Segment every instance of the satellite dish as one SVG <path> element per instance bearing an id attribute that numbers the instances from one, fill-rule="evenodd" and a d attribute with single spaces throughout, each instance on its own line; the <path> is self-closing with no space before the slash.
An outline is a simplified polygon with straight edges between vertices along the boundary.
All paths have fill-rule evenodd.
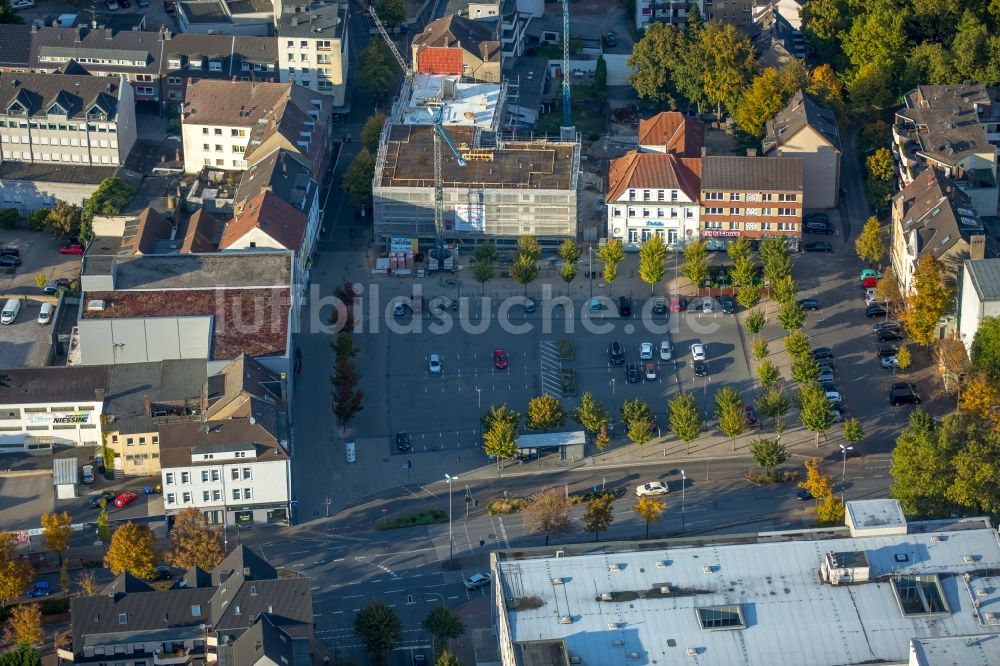
<path id="1" fill-rule="evenodd" d="M 256 424 L 256 420 L 255 418 L 251 416 L 249 419 L 249 423 L 252 425 L 254 425 Z"/>

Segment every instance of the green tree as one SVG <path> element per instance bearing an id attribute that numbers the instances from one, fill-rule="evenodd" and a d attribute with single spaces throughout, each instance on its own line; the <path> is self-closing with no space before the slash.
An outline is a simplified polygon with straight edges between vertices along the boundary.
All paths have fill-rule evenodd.
<path id="1" fill-rule="evenodd" d="M 606 531 L 614 520 L 613 509 L 614 496 L 606 495 L 600 495 L 588 502 L 582 518 L 582 523 L 587 531 L 595 532 L 595 541 L 599 541 L 599 535 L 601 531 Z"/>
<path id="2" fill-rule="evenodd" d="M 627 422 L 627 430 L 626 435 L 631 442 L 637 445 L 641 446 L 648 442 L 652 439 L 652 434 L 650 431 L 650 422 L 644 424 L 640 421 Z"/>
<path id="3" fill-rule="evenodd" d="M 366 122 L 359 134 L 360 144 L 372 154 L 376 154 L 378 151 L 381 133 L 385 124 L 386 114 L 380 111 L 375 111 Z"/>
<path id="4" fill-rule="evenodd" d="M 739 288 L 736 299 L 740 306 L 748 310 L 758 305 L 761 300 L 762 290 L 761 286 L 754 284 L 747 284 Z"/>
<path id="5" fill-rule="evenodd" d="M 837 116 L 839 122 L 843 123 L 846 117 L 846 109 L 843 99 L 843 86 L 830 64 L 824 64 L 815 68 L 810 76 L 807 92 L 818 100 L 820 104 L 833 110 Z"/>
<path id="6" fill-rule="evenodd" d="M 857 418 L 849 418 L 843 422 L 843 431 L 844 439 L 851 445 L 857 445 L 866 437 L 862 426 L 860 422 Z"/>
<path id="7" fill-rule="evenodd" d="M 533 500 L 529 502 L 522 512 L 523 525 L 528 533 L 545 534 L 545 546 L 549 544 L 550 537 L 567 534 L 572 530 L 571 509 L 569 501 L 563 493 L 555 488 L 548 488 L 535 496 Z"/>
<path id="8" fill-rule="evenodd" d="M 637 423 L 647 428 L 653 419 L 652 412 L 648 404 L 639 399 L 635 398 L 625 401 L 620 409 L 620 415 L 622 422 L 629 426 Z"/>
<path id="9" fill-rule="evenodd" d="M 806 479 L 800 482 L 798 486 L 808 491 L 818 503 L 833 495 L 832 494 L 833 482 L 831 476 L 822 473 L 819 467 L 819 458 L 811 458 L 804 461 L 807 473 Z"/>
<path id="10" fill-rule="evenodd" d="M 356 156 L 344 174 L 343 183 L 349 203 L 356 207 L 367 206 L 372 200 L 372 187 L 375 171 L 375 161 L 373 156 L 366 148 L 362 148 Z"/>
<path id="11" fill-rule="evenodd" d="M 852 13 L 847 5 L 847 0 L 811 0 L 804 4 L 801 12 L 804 36 L 807 43 L 816 52 L 818 61 L 833 64 L 840 68 L 847 62 L 840 48 L 840 34 L 849 27 Z"/>
<path id="12" fill-rule="evenodd" d="M 345 378 L 337 382 L 332 393 L 332 409 L 341 427 L 345 429 L 357 414 L 364 409 L 363 402 L 364 394 L 362 390 L 356 386 L 355 382 Z"/>
<path id="13" fill-rule="evenodd" d="M 607 242 L 598 249 L 596 253 L 597 258 L 604 264 L 603 273 L 604 279 L 609 285 L 613 283 L 617 276 L 617 271 L 619 263 L 624 259 L 624 249 L 621 240 L 617 239 L 607 239 Z"/>
<path id="14" fill-rule="evenodd" d="M 734 262 L 733 268 L 730 276 L 734 285 L 740 288 L 740 292 L 748 286 L 752 285 L 757 276 L 757 268 L 749 258 L 742 257 L 738 257 Z"/>
<path id="15" fill-rule="evenodd" d="M 970 10 L 966 10 L 958 26 L 958 30 L 952 42 L 952 62 L 957 76 L 964 80 L 987 82 L 996 82 L 1000 79 L 995 52 L 995 40 L 991 40 L 991 29 Z"/>
<path id="16" fill-rule="evenodd" d="M 495 243 L 491 240 L 487 240 L 476 247 L 473 253 L 474 262 L 483 262 L 496 263 L 499 258 L 499 255 Z"/>
<path id="17" fill-rule="evenodd" d="M 953 302 L 954 291 L 946 282 L 945 267 L 929 252 L 921 255 L 913 274 L 912 284 L 913 288 L 907 299 L 907 306 L 902 317 L 910 338 L 916 343 L 926 347 L 932 346 L 937 338 L 937 329 L 939 321 L 949 310 Z"/>
<path id="18" fill-rule="evenodd" d="M 808 336 L 800 331 L 796 331 L 788 334 L 784 339 L 784 346 L 786 351 L 793 360 L 807 357 L 811 357 L 811 347 Z"/>
<path id="19" fill-rule="evenodd" d="M 666 248 L 660 235 L 654 234 L 644 241 L 641 246 L 639 256 L 639 272 L 641 279 L 649 284 L 653 294 L 656 283 L 663 279 L 665 271 Z"/>
<path id="20" fill-rule="evenodd" d="M 473 267 L 472 274 L 475 281 L 481 285 L 481 293 L 484 293 L 485 289 L 485 284 L 490 280 L 494 278 L 496 273 L 494 264 L 490 261 L 482 261 L 476 263 Z"/>
<path id="21" fill-rule="evenodd" d="M 33 569 L 29 562 L 20 558 L 16 549 L 16 541 L 14 535 L 10 532 L 0 532 L 0 605 L 3 605 L 19 597 L 27 591 L 30 586 L 33 573 Z"/>
<path id="22" fill-rule="evenodd" d="M 564 263 L 560 269 L 560 278 L 568 285 L 573 282 L 577 274 L 577 268 L 575 264 L 571 263 Z"/>
<path id="23" fill-rule="evenodd" d="M 790 401 L 783 387 L 777 386 L 772 386 L 765 391 L 757 400 L 757 409 L 765 416 L 774 420 L 774 431 L 780 435 L 784 430 L 785 425 L 784 421 L 784 417 L 790 409 Z"/>
<path id="24" fill-rule="evenodd" d="M 752 353 L 757 360 L 761 360 L 768 356 L 769 352 L 767 341 L 761 337 L 756 337 L 752 345 Z"/>
<path id="25" fill-rule="evenodd" d="M 42 617 L 40 605 L 35 603 L 17 605 L 11 609 L 7 628 L 5 632 L 8 642 L 36 646 L 41 645 L 46 637 L 42 624 Z"/>
<path id="26" fill-rule="evenodd" d="M 461 662 L 456 655 L 447 650 L 445 650 L 440 654 L 435 662 L 435 666 L 462 666 Z"/>
<path id="27" fill-rule="evenodd" d="M 872 64 L 862 65 L 847 82 L 848 95 L 853 110 L 858 113 L 870 116 L 885 108 L 895 104 L 896 76 L 894 72 L 878 64 Z M 885 186 L 877 186 L 872 190 L 868 190 L 869 181 L 866 185 L 866 193 L 869 198 L 869 202 L 880 207 L 885 206 L 881 202 L 887 191 Z"/>
<path id="28" fill-rule="evenodd" d="M 598 452 L 603 452 L 607 447 L 610 441 L 610 439 L 607 430 L 607 426 L 602 426 L 598 432 L 595 440 L 595 444 Z"/>
<path id="29" fill-rule="evenodd" d="M 481 427 L 484 432 L 490 430 L 497 421 L 504 421 L 509 422 L 516 431 L 520 423 L 520 415 L 516 412 L 510 409 L 505 403 L 491 405 L 488 411 L 481 417 Z"/>
<path id="30" fill-rule="evenodd" d="M 607 101 L 607 64 L 602 55 L 599 55 L 595 66 L 593 92 L 594 90 L 594 101 L 599 105 L 603 107 Z"/>
<path id="31" fill-rule="evenodd" d="M 527 294 L 527 285 L 535 280 L 538 275 L 538 268 L 536 260 L 527 255 L 518 255 L 516 260 L 510 270 L 511 275 L 515 281 L 524 286 L 525 294 Z"/>
<path id="32" fill-rule="evenodd" d="M 754 463 L 765 470 L 769 477 L 774 478 L 776 468 L 785 462 L 788 458 L 788 453 L 785 447 L 776 439 L 762 438 L 758 438 L 751 444 L 750 451 Z"/>
<path id="33" fill-rule="evenodd" d="M 699 33 L 699 40 L 705 61 L 705 69 L 702 75 L 703 90 L 708 102 L 716 106 L 717 114 L 721 115 L 721 110 L 724 106 L 729 114 L 733 114 L 740 96 L 750 82 L 756 68 L 754 49 L 748 37 L 735 28 L 732 24 L 710 21 Z"/>
<path id="34" fill-rule="evenodd" d="M 806 312 L 802 305 L 796 301 L 788 301 L 781 304 L 779 312 L 778 319 L 783 329 L 790 332 L 801 329 L 806 319 Z"/>
<path id="35" fill-rule="evenodd" d="M 819 373 L 819 365 L 816 359 L 810 356 L 806 356 L 793 359 L 791 366 L 791 373 L 793 380 L 797 382 L 801 385 L 809 385 L 818 381 Z"/>
<path id="36" fill-rule="evenodd" d="M 762 386 L 766 389 L 770 389 L 778 384 L 781 378 L 779 369 L 770 360 L 765 360 L 757 365 L 757 372 L 758 378 Z"/>
<path id="37" fill-rule="evenodd" d="M 734 453 L 736 449 L 736 438 L 746 432 L 747 424 L 742 395 L 736 390 L 726 385 L 717 391 L 715 397 L 716 408 L 715 412 L 719 422 L 719 428 L 724 434 L 732 439 Z"/>
<path id="38" fill-rule="evenodd" d="M 772 284 L 772 297 L 778 302 L 784 304 L 793 301 L 798 294 L 798 287 L 790 275 L 786 275 Z"/>
<path id="39" fill-rule="evenodd" d="M 887 206 L 895 190 L 895 168 L 891 153 L 887 147 L 876 150 L 874 154 L 867 157 L 865 162 L 868 174 L 865 186 L 869 203 L 877 210 L 882 210 Z"/>
<path id="40" fill-rule="evenodd" d="M 354 633 L 362 640 L 373 663 L 377 666 L 386 666 L 389 662 L 389 652 L 400 639 L 401 635 L 401 622 L 399 617 L 393 609 L 382 601 L 374 601 L 359 610 L 356 614 L 353 621 Z"/>
<path id="41" fill-rule="evenodd" d="M 817 384 L 809 383 L 802 386 L 798 398 L 798 402 L 800 410 L 800 419 L 804 427 L 815 434 L 815 445 L 819 448 L 820 436 L 826 434 L 833 422 L 833 415 L 830 403 L 826 396 L 825 391 Z"/>
<path id="42" fill-rule="evenodd" d="M 874 65 L 891 72 L 906 52 L 907 41 L 903 23 L 905 13 L 886 4 L 875 5 L 855 16 L 850 28 L 841 38 L 841 45 L 845 54 L 855 68 Z"/>
<path id="43" fill-rule="evenodd" d="M 26 643 L 20 643 L 12 650 L 6 652 L 0 656 L 0 666 L 42 666 L 41 656 L 35 647 Z"/>
<path id="44" fill-rule="evenodd" d="M 809 83 L 809 77 L 803 62 L 797 59 L 790 59 L 781 65 L 777 71 L 777 81 L 780 91 L 783 105 L 797 92 L 806 88 Z"/>
<path id="45" fill-rule="evenodd" d="M 114 216 L 122 214 L 127 207 L 135 191 L 122 180 L 116 177 L 111 177 L 102 181 L 96 190 L 86 201 L 82 209 L 80 219 L 80 238 L 85 242 L 90 240 L 93 236 L 92 223 L 95 215 Z"/>
<path id="46" fill-rule="evenodd" d="M 526 425 L 529 430 L 545 430 L 556 427 L 562 427 L 565 423 L 566 415 L 558 399 L 548 393 L 532 398 L 529 402 L 526 417 Z"/>
<path id="47" fill-rule="evenodd" d="M 69 546 L 69 541 L 72 535 L 72 521 L 67 511 L 61 514 L 45 512 L 41 515 L 40 520 L 41 525 L 44 530 L 43 537 L 46 548 L 58 553 L 60 565 L 63 561 L 63 555 Z"/>
<path id="48" fill-rule="evenodd" d="M 672 102 L 672 97 L 676 87 L 673 81 L 674 69 L 683 51 L 687 46 L 687 41 L 683 32 L 670 23 L 650 23 L 641 39 L 635 44 L 627 62 L 630 69 L 629 81 L 639 97 L 658 102 Z M 700 85 L 700 76 L 695 85 Z"/>
<path id="49" fill-rule="evenodd" d="M 703 430 L 704 425 L 696 399 L 690 392 L 681 392 L 668 402 L 669 421 L 670 429 L 674 436 L 688 444 L 697 439 Z"/>
<path id="50" fill-rule="evenodd" d="M 362 53 L 360 65 L 358 69 L 358 84 L 361 88 L 374 96 L 378 96 L 391 87 L 395 77 L 393 67 L 390 63 L 390 55 L 381 40 L 372 39 Z"/>
<path id="51" fill-rule="evenodd" d="M 764 277 L 772 287 L 780 280 L 791 275 L 792 264 L 791 251 L 784 237 L 770 237 L 762 240 L 759 245 L 758 251 L 762 264 L 762 270 Z"/>
<path id="52" fill-rule="evenodd" d="M 704 240 L 698 240 L 687 245 L 684 250 L 684 263 L 679 271 L 697 287 L 701 285 L 708 276 L 709 272 L 707 253 L 707 242 Z"/>
<path id="53" fill-rule="evenodd" d="M 574 267 L 574 275 L 575 273 L 575 266 L 581 257 L 581 253 L 574 240 L 567 237 L 560 246 L 558 253 L 564 265 L 570 265 Z"/>
<path id="54" fill-rule="evenodd" d="M 107 510 L 107 500 L 102 499 L 100 503 L 99 511 L 96 522 L 96 533 L 99 541 L 108 545 L 111 540 L 111 535 Z"/>
<path id="55" fill-rule="evenodd" d="M 597 401 L 590 392 L 585 392 L 581 398 L 580 404 L 573 412 L 573 418 L 583 426 L 586 431 L 593 435 L 597 433 L 608 424 L 609 416 L 607 409 Z"/>
<path id="56" fill-rule="evenodd" d="M 159 560 L 159 556 L 155 549 L 155 536 L 147 524 L 127 522 L 118 527 L 114 532 L 110 545 L 104 557 L 104 565 L 116 576 L 126 571 L 139 578 L 150 578 L 154 573 Z"/>
<path id="57" fill-rule="evenodd" d="M 42 208 L 31 212 L 28 217 L 28 225 L 33 230 L 41 232 L 45 231 L 47 227 L 47 218 L 52 209 Z"/>
<path id="58" fill-rule="evenodd" d="M 465 625 L 456 613 L 445 606 L 440 606 L 430 611 L 422 621 L 422 626 L 432 637 L 434 654 L 439 655 L 446 651 L 448 641 L 456 639 L 463 635 L 466 629 Z"/>
<path id="59" fill-rule="evenodd" d="M 748 332 L 754 335 L 758 335 L 763 328 L 766 318 L 763 309 L 757 308 L 748 312 L 744 318 L 744 326 Z"/>
<path id="60" fill-rule="evenodd" d="M 401 25 L 407 17 L 406 9 L 403 0 L 375 0 L 373 4 L 378 15 L 385 25 L 392 27 Z"/>
<path id="61" fill-rule="evenodd" d="M 78 235 L 80 231 L 81 221 L 81 210 L 75 206 L 66 202 L 60 200 L 53 209 L 50 210 L 44 221 L 44 229 L 53 236 L 59 238 Z"/>
<path id="62" fill-rule="evenodd" d="M 911 413 L 909 425 L 900 432 L 893 449 L 890 470 L 891 482 L 889 496 L 899 501 L 905 514 L 913 518 L 932 518 L 948 516 L 954 510 L 954 504 L 947 496 L 947 491 L 954 481 L 955 473 L 952 461 L 958 450 L 966 444 L 964 439 L 952 439 L 942 436 L 945 431 L 956 435 L 964 428 L 956 426 L 958 421 L 962 426 L 970 422 L 964 415 L 946 416 L 938 427 L 923 408 L 917 408 Z"/>
<path id="63" fill-rule="evenodd" d="M 828 526 L 840 526 L 844 524 L 845 507 L 843 501 L 840 497 L 831 494 L 819 503 L 816 508 L 817 522 L 817 526 L 821 527 Z"/>
<path id="64" fill-rule="evenodd" d="M 666 503 L 652 496 L 643 496 L 638 498 L 633 508 L 634 512 L 646 522 L 646 538 L 649 538 L 649 527 L 651 522 L 659 522 L 666 507 Z"/>
<path id="65" fill-rule="evenodd" d="M 894 270 L 890 267 L 885 270 L 882 278 L 877 282 L 875 296 L 879 302 L 890 304 L 898 304 L 902 302 L 902 297 Z"/>
<path id="66" fill-rule="evenodd" d="M 508 420 L 498 419 L 493 421 L 489 430 L 485 431 L 483 437 L 483 447 L 486 454 L 497 458 L 497 469 L 499 474 L 505 459 L 512 459 L 517 451 L 517 427 Z"/>
<path id="67" fill-rule="evenodd" d="M 885 247 L 878 218 L 873 216 L 867 220 L 861 232 L 855 242 L 855 246 L 858 257 L 864 262 L 876 265 L 880 263 L 885 251 Z"/>
<path id="68" fill-rule="evenodd" d="M 758 140 L 764 137 L 765 123 L 776 115 L 784 106 L 783 92 L 779 83 L 778 70 L 768 67 L 753 79 L 748 90 L 740 97 L 739 102 L 735 109 L 734 119 L 738 127 L 745 133 Z"/>
<path id="69" fill-rule="evenodd" d="M 540 244 L 535 236 L 528 234 L 518 235 L 517 244 L 517 255 L 527 257 L 536 262 L 542 255 L 542 249 Z"/>
<path id="70" fill-rule="evenodd" d="M 1000 382 L 1000 317 L 990 316 L 981 319 L 973 339 L 970 352 L 972 364 L 983 372 L 994 381 Z"/>
<path id="71" fill-rule="evenodd" d="M 166 561 L 173 566 L 186 569 L 198 567 L 206 571 L 210 570 L 225 558 L 224 538 L 220 526 L 209 523 L 201 510 L 194 507 L 188 507 L 175 514 L 170 533 L 171 546 L 166 555 Z"/>
<path id="72" fill-rule="evenodd" d="M 748 238 L 741 236 L 735 240 L 730 242 L 726 250 L 727 255 L 734 266 L 742 261 L 749 261 L 752 254 L 752 247 Z"/>

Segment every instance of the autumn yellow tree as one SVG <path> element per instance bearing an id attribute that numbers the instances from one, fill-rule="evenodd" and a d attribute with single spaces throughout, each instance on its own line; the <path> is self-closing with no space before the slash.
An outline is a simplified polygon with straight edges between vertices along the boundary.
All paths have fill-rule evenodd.
<path id="1" fill-rule="evenodd" d="M 938 322 L 946 314 L 952 305 L 954 292 L 946 281 L 945 267 L 929 253 L 924 253 L 920 258 L 913 275 L 913 289 L 907 296 L 906 308 L 902 317 L 911 339 L 918 344 L 927 347 L 931 346 L 937 338 Z"/>
<path id="2" fill-rule="evenodd" d="M 41 612 L 39 604 L 21 604 L 11 609 L 9 621 L 5 633 L 9 643 L 26 643 L 33 646 L 41 644 L 44 639 L 44 633 L 41 621 Z"/>
<path id="3" fill-rule="evenodd" d="M 78 578 L 77 582 L 80 588 L 80 594 L 85 597 L 97 596 L 100 588 L 96 577 L 92 570 L 87 570 Z"/>
<path id="4" fill-rule="evenodd" d="M 971 413 L 979 418 L 991 423 L 994 429 L 1000 430 L 1000 389 L 985 374 L 979 373 L 974 376 L 966 379 L 959 403 L 959 408 L 963 411 Z"/>
<path id="5" fill-rule="evenodd" d="M 221 561 L 225 556 L 221 530 L 218 526 L 209 524 L 203 513 L 195 507 L 189 507 L 176 514 L 170 534 L 172 544 L 166 555 L 166 561 L 172 566 L 184 568 L 199 567 L 205 570 L 209 570 Z"/>
<path id="6" fill-rule="evenodd" d="M 153 576 L 158 562 L 158 555 L 154 547 L 155 543 L 155 536 L 147 524 L 127 522 L 116 529 L 104 559 L 104 564 L 116 576 L 126 571 L 139 578 L 149 578 Z"/>
<path id="7" fill-rule="evenodd" d="M 816 510 L 817 524 L 820 526 L 838 526 L 844 524 L 845 510 L 845 506 L 843 500 L 838 496 L 831 494 L 820 502 L 817 506 Z"/>
<path id="8" fill-rule="evenodd" d="M 819 468 L 819 458 L 815 458 L 806 459 L 804 463 L 807 471 L 807 478 L 797 485 L 806 490 L 819 502 L 831 496 L 833 485 L 832 477 L 821 472 Z"/>
<path id="9" fill-rule="evenodd" d="M 16 552 L 14 535 L 9 532 L 0 532 L 0 601 L 4 604 L 19 597 L 27 591 L 33 574 L 33 569 L 29 562 L 21 559 Z"/>
<path id="10" fill-rule="evenodd" d="M 65 510 L 62 514 L 45 512 L 40 516 L 40 522 L 44 531 L 43 536 L 46 548 L 58 553 L 60 564 L 63 560 L 63 554 L 68 547 L 72 531 L 70 515 Z"/>
<path id="11" fill-rule="evenodd" d="M 643 496 L 638 498 L 633 508 L 634 512 L 646 522 L 646 538 L 649 538 L 649 527 L 651 522 L 659 522 L 666 507 L 665 502 L 651 496 Z"/>

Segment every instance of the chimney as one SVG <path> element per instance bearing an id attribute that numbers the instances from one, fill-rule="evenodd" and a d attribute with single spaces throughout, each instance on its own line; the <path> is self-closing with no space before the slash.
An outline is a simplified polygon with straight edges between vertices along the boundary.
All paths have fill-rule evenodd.
<path id="1" fill-rule="evenodd" d="M 95 388 L 95 402 L 103 403 L 105 398 L 105 390 L 102 388 Z"/>
<path id="2" fill-rule="evenodd" d="M 105 32 L 105 38 L 108 42 L 109 41 L 113 40 L 113 31 L 110 29 L 106 29 Z M 95 22 L 95 29 L 96 27 L 96 20 Z"/>
<path id="3" fill-rule="evenodd" d="M 701 154 L 701 157 L 703 157 L 707 156 L 707 147 L 703 146 L 702 146 L 700 150 Z"/>
<path id="4" fill-rule="evenodd" d="M 31 26 L 31 33 L 35 34 L 36 33 L 38 32 L 38 24 L 34 21 Z"/>
<path id="5" fill-rule="evenodd" d="M 97 23 L 95 19 L 92 19 L 91 26 L 92 29 L 96 29 L 97 27 Z"/>
<path id="6" fill-rule="evenodd" d="M 750 148 L 746 150 L 747 157 L 757 157 L 757 150 L 754 148 Z"/>
<path id="7" fill-rule="evenodd" d="M 985 258 L 985 235 L 981 234 L 970 236 L 969 243 L 969 260 L 981 260 Z"/>
<path id="8" fill-rule="evenodd" d="M 144 400 L 144 411 L 146 416 L 149 417 L 152 415 L 151 402 L 148 394 L 144 394 L 143 398 Z"/>
<path id="9" fill-rule="evenodd" d="M 82 42 L 82 32 L 83 32 L 82 28 L 78 26 L 75 30 L 75 36 L 74 40 L 77 44 L 78 43 Z"/>

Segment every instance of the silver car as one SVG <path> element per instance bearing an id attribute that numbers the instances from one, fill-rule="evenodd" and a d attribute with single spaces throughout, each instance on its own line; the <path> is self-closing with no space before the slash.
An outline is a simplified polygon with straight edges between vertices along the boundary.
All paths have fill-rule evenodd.
<path id="1" fill-rule="evenodd" d="M 432 354 L 429 359 L 428 372 L 431 374 L 441 374 L 443 369 L 442 362 L 440 355 L 436 354 Z"/>

